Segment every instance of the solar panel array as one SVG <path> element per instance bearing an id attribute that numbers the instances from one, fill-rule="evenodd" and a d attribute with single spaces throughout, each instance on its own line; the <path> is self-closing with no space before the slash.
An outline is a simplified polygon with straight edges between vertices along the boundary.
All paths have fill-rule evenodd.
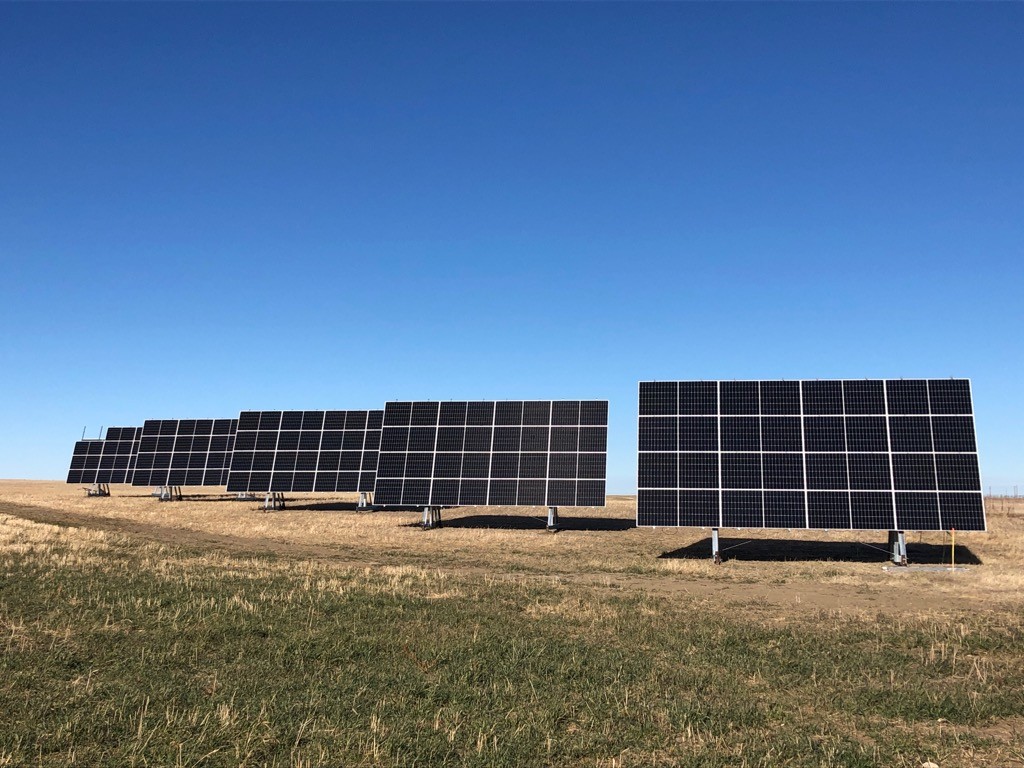
<path id="1" fill-rule="evenodd" d="M 131 483 L 136 486 L 225 486 L 233 448 L 238 419 L 188 419 L 184 420 L 146 420 L 142 429 L 135 471 Z"/>
<path id="2" fill-rule="evenodd" d="M 385 407 L 374 502 L 381 505 L 454 506 L 490 505 L 603 506 L 605 501 L 608 401 L 520 401 L 432 402 L 388 402 Z"/>
<path id="3" fill-rule="evenodd" d="M 68 483 L 108 484 L 131 483 L 135 468 L 136 459 L 142 427 L 108 427 L 104 439 L 83 440 L 76 442 L 67 479 Z"/>
<path id="4" fill-rule="evenodd" d="M 234 452 L 226 482 L 228 492 L 369 492 L 374 490 L 383 410 L 353 410 L 344 411 L 244 411 L 240 414 Z"/>
<path id="5" fill-rule="evenodd" d="M 670 526 L 905 530 L 985 530 L 985 522 L 969 380 L 729 381 L 640 382 L 640 397 L 637 525 Z"/>

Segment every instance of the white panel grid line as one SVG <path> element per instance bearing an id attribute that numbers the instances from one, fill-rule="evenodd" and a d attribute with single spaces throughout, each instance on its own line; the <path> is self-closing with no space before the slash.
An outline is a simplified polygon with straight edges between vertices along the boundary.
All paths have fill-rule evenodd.
<path id="1" fill-rule="evenodd" d="M 716 385 L 716 433 L 718 480 L 718 523 L 720 528 L 724 521 L 724 494 L 721 489 L 723 488 L 722 421 L 722 382 L 718 381 Z M 683 511 L 680 502 L 679 518 L 682 522 Z M 680 383 L 677 387 L 677 391 L 681 396 Z M 677 404 L 677 412 L 683 410 Z"/>

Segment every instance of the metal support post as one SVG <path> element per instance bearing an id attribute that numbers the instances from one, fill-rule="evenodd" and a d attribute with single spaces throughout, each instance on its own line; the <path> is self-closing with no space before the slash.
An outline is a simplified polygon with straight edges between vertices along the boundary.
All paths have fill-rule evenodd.
<path id="1" fill-rule="evenodd" d="M 440 527 L 441 521 L 441 512 L 440 507 L 435 507 L 427 506 L 423 508 L 423 521 L 422 526 L 425 530 L 429 530 Z"/>
<path id="2" fill-rule="evenodd" d="M 105 483 L 94 483 L 90 488 L 86 489 L 87 495 L 89 497 L 103 497 L 110 496 L 109 485 Z"/>
<path id="3" fill-rule="evenodd" d="M 889 546 L 892 562 L 898 565 L 906 566 L 908 562 L 905 531 L 889 531 Z"/>
<path id="4" fill-rule="evenodd" d="M 361 510 L 365 510 L 369 508 L 368 500 L 368 496 L 367 492 L 359 492 L 359 500 L 358 504 L 357 509 Z"/>
<path id="5" fill-rule="evenodd" d="M 555 532 L 560 531 L 557 506 L 549 506 L 548 509 L 547 530 L 550 531 Z"/>
<path id="6" fill-rule="evenodd" d="M 280 510 L 285 508 L 283 492 L 267 492 L 264 501 L 263 507 L 264 511 Z"/>
<path id="7" fill-rule="evenodd" d="M 719 528 L 712 528 L 712 558 L 715 565 L 721 564 L 721 559 L 719 543 Z"/>
<path id="8" fill-rule="evenodd" d="M 159 499 L 162 501 L 173 501 L 182 499 L 182 494 L 180 486 L 165 485 L 159 487 Z"/>

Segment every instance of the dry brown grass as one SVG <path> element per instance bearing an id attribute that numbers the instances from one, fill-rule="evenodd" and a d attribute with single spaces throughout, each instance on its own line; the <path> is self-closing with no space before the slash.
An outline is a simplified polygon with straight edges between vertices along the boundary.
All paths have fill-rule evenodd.
<path id="1" fill-rule="evenodd" d="M 297 498 L 289 509 L 269 514 L 214 494 L 170 504 L 122 487 L 109 499 L 90 499 L 63 484 L 0 481 L 0 582 L 5 588 L 0 637 L 6 680 L 0 712 L 0 764 L 385 765 L 458 763 L 486 765 L 919 765 L 928 757 L 943 765 L 1000 766 L 1022 764 L 1019 561 L 1024 537 L 1024 504 L 991 502 L 990 533 L 963 537 L 979 563 L 962 573 L 885 569 L 885 553 L 855 547 L 853 534 L 751 532 L 759 542 L 733 550 L 737 557 L 716 568 L 707 559 L 706 531 L 629 529 L 634 500 L 615 496 L 604 510 L 564 510 L 570 529 L 558 534 L 507 526 L 536 510 L 446 510 L 445 519 L 457 525 L 424 533 L 415 512 L 360 513 L 342 508 L 354 499 Z M 698 543 L 699 558 L 660 557 Z M 803 559 L 767 560 L 776 551 L 790 551 Z M 476 522 L 504 523 L 506 528 L 456 527 Z M 941 533 L 921 539 L 941 545 Z"/>
<path id="2" fill-rule="evenodd" d="M 960 559 L 972 554 L 981 562 L 957 573 L 886 568 L 885 553 L 859 544 L 884 545 L 884 534 L 801 531 L 722 531 L 729 545 L 751 538 L 754 542 L 729 551 L 732 558 L 717 568 L 705 557 L 709 531 L 690 529 L 637 529 L 628 527 L 635 514 L 635 497 L 610 495 L 607 507 L 560 510 L 567 530 L 555 535 L 544 531 L 544 519 L 537 508 L 457 508 L 443 511 L 444 528 L 426 533 L 418 528 L 419 512 L 381 511 L 362 514 L 351 509 L 356 495 L 293 494 L 284 511 L 264 513 L 256 502 L 239 502 L 209 489 L 184 489 L 188 498 L 180 502 L 161 502 L 140 488 L 116 485 L 110 498 L 87 498 L 81 488 L 58 482 L 0 480 L 0 511 L 199 548 L 278 555 L 358 567 L 414 567 L 503 578 L 511 576 L 661 593 L 684 593 L 758 606 L 858 611 L 940 611 L 984 604 L 1003 608 L 1024 603 L 1024 579 L 1019 568 L 1024 556 L 1024 500 L 989 500 L 988 508 L 989 533 L 959 534 Z M 931 554 L 949 558 L 947 533 L 909 534 L 912 556 L 916 545 L 932 545 Z M 9 505 L 27 505 L 39 513 L 20 512 Z"/>

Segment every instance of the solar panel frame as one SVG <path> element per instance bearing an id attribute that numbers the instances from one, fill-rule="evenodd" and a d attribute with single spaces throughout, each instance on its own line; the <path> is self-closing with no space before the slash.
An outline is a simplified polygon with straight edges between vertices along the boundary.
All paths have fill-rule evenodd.
<path id="1" fill-rule="evenodd" d="M 396 401 L 385 403 L 380 456 L 373 502 L 381 506 L 605 506 L 606 495 L 608 400 L 490 400 L 486 401 Z"/>
<path id="2" fill-rule="evenodd" d="M 132 483 L 136 486 L 225 486 L 231 460 L 238 419 L 167 419 L 163 420 L 148 420 L 143 424 Z"/>
<path id="3" fill-rule="evenodd" d="M 227 491 L 232 492 L 268 493 L 273 492 L 369 492 L 374 489 L 377 467 L 377 460 L 384 410 L 372 409 L 337 411 L 242 411 L 239 416 L 234 452 L 227 477 Z"/>
<path id="4" fill-rule="evenodd" d="M 986 530 L 971 386 L 968 379 L 772 380 L 638 383 L 638 526 L 744 527 L 872 530 Z M 717 515 L 711 510 L 709 493 L 717 499 Z"/>
<path id="5" fill-rule="evenodd" d="M 132 484 L 142 427 L 108 427 L 104 438 L 77 441 L 73 453 L 66 482 L 71 483 L 104 484 Z"/>

